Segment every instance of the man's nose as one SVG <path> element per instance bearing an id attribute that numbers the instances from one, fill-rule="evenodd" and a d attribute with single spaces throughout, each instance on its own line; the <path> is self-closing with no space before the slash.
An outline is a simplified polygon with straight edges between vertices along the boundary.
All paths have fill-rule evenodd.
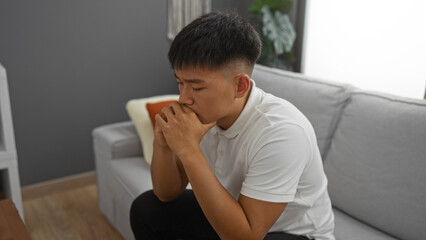
<path id="1" fill-rule="evenodd" d="M 183 86 L 180 92 L 180 96 L 178 100 L 178 101 L 180 104 L 191 105 L 193 104 L 193 99 L 191 94 L 190 91 L 187 86 Z"/>

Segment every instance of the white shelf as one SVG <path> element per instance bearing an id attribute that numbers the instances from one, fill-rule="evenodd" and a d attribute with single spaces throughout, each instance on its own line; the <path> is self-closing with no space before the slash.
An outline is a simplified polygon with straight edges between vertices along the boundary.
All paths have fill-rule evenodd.
<path id="1" fill-rule="evenodd" d="M 0 168 L 2 179 L 0 179 L 0 184 L 2 184 L 7 198 L 11 198 L 19 212 L 23 220 L 24 216 L 22 205 L 21 189 L 20 185 L 16 150 L 15 143 L 9 97 L 6 71 L 0 63 Z"/>

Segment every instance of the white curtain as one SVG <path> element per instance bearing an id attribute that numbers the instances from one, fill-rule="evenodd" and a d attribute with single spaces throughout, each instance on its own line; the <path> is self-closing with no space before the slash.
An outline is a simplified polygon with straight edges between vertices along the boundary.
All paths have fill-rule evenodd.
<path id="1" fill-rule="evenodd" d="M 195 19 L 200 16 L 210 12 L 211 10 L 211 0 L 168 0 L 168 30 L 167 37 L 172 40 L 181 29 Z"/>
<path id="2" fill-rule="evenodd" d="M 331 80 L 347 82 L 361 88 L 391 93 L 412 98 L 424 98 L 426 83 L 426 33 L 425 29 L 426 19 L 426 1 L 412 0 L 401 1 L 397 0 L 359 0 L 355 1 L 325 0 L 318 1 L 310 0 L 308 4 L 305 26 L 304 61 L 303 70 L 305 74 Z"/>

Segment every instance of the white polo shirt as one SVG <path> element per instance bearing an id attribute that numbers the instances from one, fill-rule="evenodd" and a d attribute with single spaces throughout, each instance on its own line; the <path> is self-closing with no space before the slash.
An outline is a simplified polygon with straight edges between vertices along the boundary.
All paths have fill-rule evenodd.
<path id="1" fill-rule="evenodd" d="M 272 202 L 284 202 L 288 204 L 284 212 L 272 227 L 269 232 L 283 231 L 316 239 L 333 239 L 334 219 L 331 204 L 327 190 L 327 181 L 324 171 L 313 128 L 305 116 L 295 107 L 287 101 L 264 92 L 255 86 L 252 80 L 252 89 L 246 105 L 240 115 L 230 128 L 223 130 L 216 126 L 211 129 L 199 144 L 210 166 L 225 189 L 237 200 L 240 194 L 256 199 Z"/>

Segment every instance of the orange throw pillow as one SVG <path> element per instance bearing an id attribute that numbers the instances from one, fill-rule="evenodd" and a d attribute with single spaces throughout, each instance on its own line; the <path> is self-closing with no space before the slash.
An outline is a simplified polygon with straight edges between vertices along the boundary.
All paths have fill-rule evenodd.
<path id="1" fill-rule="evenodd" d="M 153 127 L 155 127 L 155 116 L 156 114 L 160 114 L 163 107 L 166 107 L 170 105 L 172 103 L 177 101 L 175 100 L 168 100 L 170 101 L 166 101 L 154 103 L 149 103 L 149 101 L 146 105 Z"/>

